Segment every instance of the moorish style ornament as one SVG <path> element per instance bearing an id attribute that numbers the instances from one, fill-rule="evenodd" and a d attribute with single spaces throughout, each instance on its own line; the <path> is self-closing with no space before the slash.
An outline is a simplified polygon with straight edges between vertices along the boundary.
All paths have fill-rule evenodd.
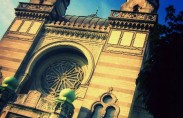
<path id="1" fill-rule="evenodd" d="M 92 107 L 91 108 L 91 112 L 90 117 L 93 118 L 99 117 L 102 118 L 109 118 L 107 117 L 114 118 L 118 118 L 118 117 L 120 110 L 119 106 L 116 104 L 117 100 L 118 100 L 116 96 L 112 93 L 113 89 L 111 86 L 108 90 L 109 91 L 105 93 L 99 98 L 101 99 L 93 103 Z"/>
<path id="2" fill-rule="evenodd" d="M 74 88 L 74 89 L 78 88 L 82 81 L 84 76 L 84 71 L 83 71 L 81 66 L 75 62 L 73 62 L 69 60 L 63 60 L 61 61 L 53 64 L 48 67 L 44 73 L 43 78 L 42 77 L 43 81 L 44 84 L 42 84 L 43 88 L 44 88 L 50 93 L 54 95 L 60 93 L 61 90 L 67 88 Z"/>

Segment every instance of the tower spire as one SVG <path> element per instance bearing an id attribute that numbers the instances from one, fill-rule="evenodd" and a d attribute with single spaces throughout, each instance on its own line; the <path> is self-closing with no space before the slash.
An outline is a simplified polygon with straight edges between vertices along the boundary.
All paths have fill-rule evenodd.
<path id="1" fill-rule="evenodd" d="M 90 17 L 99 17 L 97 16 L 99 9 L 99 5 L 96 10 L 95 14 L 92 14 L 88 16 Z"/>
<path id="2" fill-rule="evenodd" d="M 99 6 L 98 6 L 95 14 L 97 15 L 98 14 Z"/>

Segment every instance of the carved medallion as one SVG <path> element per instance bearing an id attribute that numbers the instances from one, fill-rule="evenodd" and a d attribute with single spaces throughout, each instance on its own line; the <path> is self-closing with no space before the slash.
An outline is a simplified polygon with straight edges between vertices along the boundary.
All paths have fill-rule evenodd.
<path id="1" fill-rule="evenodd" d="M 51 95 L 55 95 L 59 94 L 62 89 L 67 88 L 74 88 L 74 89 L 78 88 L 82 81 L 84 76 L 84 71 L 83 71 L 81 66 L 75 62 L 68 60 L 62 60 L 49 66 L 45 71 L 42 77 L 42 82 L 43 80 L 42 86 L 47 92 L 53 94 Z"/>

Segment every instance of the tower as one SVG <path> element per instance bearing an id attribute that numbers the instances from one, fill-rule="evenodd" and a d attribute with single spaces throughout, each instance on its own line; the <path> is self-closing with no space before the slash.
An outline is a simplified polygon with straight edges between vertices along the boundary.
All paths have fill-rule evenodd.
<path id="1" fill-rule="evenodd" d="M 135 114 L 134 108 L 141 108 L 135 103 L 136 99 L 135 85 L 135 81 L 140 70 L 144 54 L 149 49 L 148 44 L 149 36 L 157 21 L 157 16 L 156 12 L 159 4 L 155 1 L 139 0 L 129 0 L 121 6 L 121 10 L 112 10 L 108 19 L 100 18 L 96 15 L 80 16 L 65 15 L 65 12 L 71 0 L 30 0 L 29 4 L 20 2 L 19 6 L 15 9 L 16 13 L 16 17 L 0 43 L 0 47 L 3 51 L 0 52 L 0 66 L 2 66 L 2 71 L 3 77 L 15 75 L 19 83 L 16 92 L 17 96 L 15 100 L 8 103 L 3 110 L 1 117 L 31 117 L 58 118 L 60 114 L 71 116 L 73 108 L 74 110 L 73 118 L 85 118 L 106 117 L 127 118 L 131 114 Z M 66 98 L 61 98 L 61 105 L 53 101 L 59 97 L 59 93 L 68 88 L 72 89 L 78 98 L 73 102 L 73 106 L 68 102 Z M 70 99 L 70 91 L 66 94 Z M 131 102 L 134 96 L 134 102 Z M 70 107 L 65 107 L 66 104 Z"/>

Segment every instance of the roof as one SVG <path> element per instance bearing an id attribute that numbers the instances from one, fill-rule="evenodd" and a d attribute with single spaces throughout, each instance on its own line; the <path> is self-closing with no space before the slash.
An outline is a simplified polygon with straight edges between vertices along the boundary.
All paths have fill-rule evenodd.
<path id="1" fill-rule="evenodd" d="M 109 24 L 108 19 L 101 18 L 96 16 L 97 15 L 82 16 L 77 16 L 73 15 L 75 16 L 70 15 L 66 15 L 64 18 L 64 20 L 71 22 L 74 22 L 76 25 L 76 23 L 83 24 L 81 23 L 88 24 L 91 26 L 92 25 L 98 26 L 96 25 L 108 27 Z"/>
<path id="2" fill-rule="evenodd" d="M 55 24 L 58 28 L 58 26 L 70 28 L 83 29 L 91 30 L 104 31 L 104 32 L 108 31 L 109 22 L 108 19 L 98 17 L 96 14 L 91 14 L 93 15 L 86 16 L 82 16 L 70 15 L 66 15 L 59 21 L 53 23 L 53 22 L 47 24 L 47 26 L 55 26 Z"/>

